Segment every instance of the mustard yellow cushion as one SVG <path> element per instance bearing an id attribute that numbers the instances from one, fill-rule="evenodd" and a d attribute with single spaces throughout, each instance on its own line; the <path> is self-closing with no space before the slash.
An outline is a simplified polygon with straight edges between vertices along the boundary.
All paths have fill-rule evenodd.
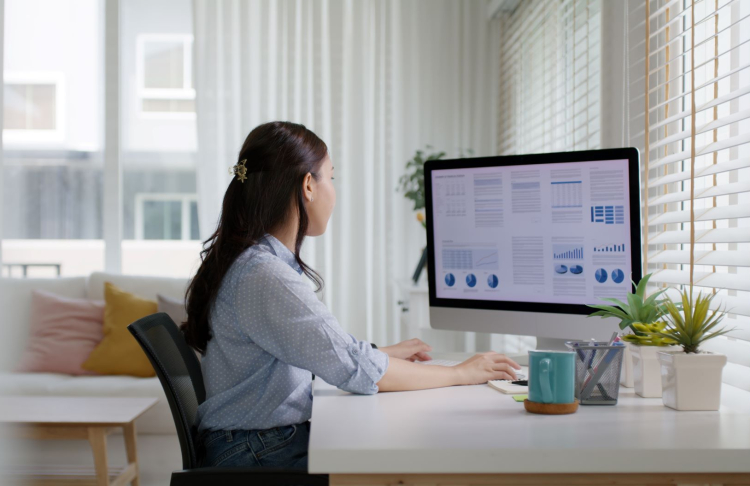
<path id="1" fill-rule="evenodd" d="M 130 375 L 140 377 L 150 377 L 155 376 L 155 372 L 147 357 L 135 339 L 127 329 L 128 325 L 141 318 L 157 312 L 157 302 L 141 298 L 122 290 L 109 282 L 105 282 L 105 305 L 103 327 L 103 339 L 82 365 L 83 369 L 109 375 Z"/>

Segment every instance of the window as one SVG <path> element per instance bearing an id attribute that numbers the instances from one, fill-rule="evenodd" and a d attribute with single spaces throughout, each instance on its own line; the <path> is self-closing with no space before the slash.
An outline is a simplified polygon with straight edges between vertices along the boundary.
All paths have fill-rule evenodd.
<path id="1" fill-rule="evenodd" d="M 521 2 L 517 9 L 501 19 L 501 46 L 498 121 L 498 154 L 526 153 L 592 149 L 600 147 L 600 69 L 601 9 L 600 0 L 565 0 L 559 1 L 534 0 Z"/>
<path id="2" fill-rule="evenodd" d="M 750 214 L 750 34 L 750 3 L 745 1 L 707 0 L 693 3 L 689 0 L 647 0 L 639 14 L 645 22 L 645 42 L 640 45 L 645 84 L 640 103 L 645 99 L 643 135 L 643 168 L 644 262 L 645 271 L 655 274 L 650 281 L 660 286 L 693 286 L 699 291 L 716 293 L 715 305 L 725 307 L 730 313 L 724 323 L 735 330 L 728 338 L 720 337 L 706 345 L 707 350 L 724 352 L 731 361 L 724 374 L 725 381 L 737 384 L 746 383 L 750 356 Z"/>
<path id="3" fill-rule="evenodd" d="M 5 0 L 4 67 L 3 175 L 0 190 L 2 218 L 2 275 L 36 277 L 87 275 L 94 271 L 104 270 L 103 212 L 102 115 L 103 110 L 102 63 L 101 51 L 103 1 L 57 0 Z"/>
<path id="4" fill-rule="evenodd" d="M 192 35 L 166 34 L 138 34 L 136 46 L 138 90 L 141 116 L 152 117 L 178 118 L 195 118 L 195 91 L 192 87 Z"/>
<path id="5" fill-rule="evenodd" d="M 136 194 L 136 240 L 195 240 L 199 239 L 197 219 L 197 196 L 193 194 Z"/>
<path id="6" fill-rule="evenodd" d="M 6 72 L 4 74 L 4 128 L 3 133 L 4 143 L 11 145 L 30 143 L 63 142 L 65 129 L 64 100 L 65 95 L 64 74 L 60 72 L 38 72 L 34 73 Z"/>
<path id="7" fill-rule="evenodd" d="M 196 135 L 192 73 L 192 5 L 190 0 L 132 0 L 112 3 L 101 0 L 6 0 L 4 41 L 5 117 L 0 210 L 2 214 L 2 275 L 37 277 L 87 275 L 94 271 L 180 277 L 191 276 L 199 259 L 195 163 Z M 118 82 L 104 85 L 106 56 L 116 56 L 119 66 Z M 104 147 L 105 126 L 119 129 L 119 145 Z M 104 44 L 104 33 L 118 25 L 119 48 Z M 177 201 L 157 200 L 165 194 L 177 196 Z M 103 118 L 105 107 L 119 116 Z M 105 7 L 117 7 L 113 15 L 105 15 Z M 136 222 L 137 212 L 149 222 Z"/>
<path id="8" fill-rule="evenodd" d="M 197 187 L 195 153 L 197 142 L 195 111 L 195 91 L 192 84 L 192 0 L 130 0 L 119 3 L 121 56 L 120 61 L 121 108 L 120 113 L 121 144 L 120 163 L 122 179 L 122 201 L 120 210 L 122 218 L 122 272 L 127 274 L 188 277 L 196 270 L 201 246 L 198 238 L 197 207 Z"/>

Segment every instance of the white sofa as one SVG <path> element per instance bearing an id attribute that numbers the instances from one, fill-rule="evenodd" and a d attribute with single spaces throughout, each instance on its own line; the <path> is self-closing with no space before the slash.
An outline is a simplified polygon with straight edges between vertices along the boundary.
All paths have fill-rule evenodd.
<path id="1" fill-rule="evenodd" d="M 2 334 L 0 349 L 0 395 L 148 397 L 158 398 L 159 402 L 135 422 L 138 435 L 138 454 L 141 472 L 141 485 L 147 486 L 168 484 L 171 471 L 182 468 L 179 444 L 170 410 L 158 378 L 141 378 L 126 376 L 77 376 L 49 373 L 18 373 L 13 371 L 21 356 L 29 336 L 31 293 L 37 289 L 68 297 L 98 299 L 103 300 L 104 282 L 108 281 L 127 291 L 144 298 L 156 299 L 157 293 L 177 299 L 183 299 L 187 281 L 182 279 L 129 276 L 95 273 L 88 277 L 45 279 L 0 279 L 0 327 Z M 6 452 L 0 443 L 0 455 L 10 463 L 93 465 L 93 459 L 89 445 L 84 441 L 15 441 L 5 443 Z M 108 440 L 110 466 L 125 464 L 125 452 L 121 434 L 112 434 Z"/>

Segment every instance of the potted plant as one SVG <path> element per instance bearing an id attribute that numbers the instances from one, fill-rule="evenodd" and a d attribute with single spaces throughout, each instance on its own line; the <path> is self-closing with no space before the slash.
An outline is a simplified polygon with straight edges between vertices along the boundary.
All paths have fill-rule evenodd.
<path id="1" fill-rule="evenodd" d="M 662 389 L 661 374 L 658 354 L 662 352 L 671 352 L 676 350 L 674 341 L 668 338 L 659 336 L 658 333 L 665 330 L 667 324 L 664 320 L 647 324 L 633 322 L 632 327 L 640 333 L 623 336 L 632 355 L 634 388 L 637 395 L 646 398 L 658 398 L 662 396 Z"/>
<path id="2" fill-rule="evenodd" d="M 620 319 L 619 329 L 631 328 L 632 334 L 623 335 L 626 347 L 623 359 L 623 371 L 621 375 L 621 384 L 626 387 L 634 387 L 637 394 L 643 397 L 661 397 L 661 379 L 657 351 L 673 344 L 670 339 L 652 334 L 664 330 L 667 323 L 660 321 L 666 312 L 665 301 L 659 298 L 666 289 L 661 290 L 645 298 L 645 292 L 651 273 L 641 279 L 637 285 L 633 282 L 634 293 L 627 294 L 627 304 L 615 298 L 602 298 L 617 305 L 589 305 L 599 310 L 589 316 L 611 317 Z"/>
<path id="3" fill-rule="evenodd" d="M 732 331 L 732 329 L 718 328 L 726 313 L 719 307 L 710 312 L 710 305 L 716 294 L 703 294 L 699 292 L 694 300 L 692 287 L 681 292 L 681 303 L 676 303 L 669 299 L 664 303 L 667 311 L 666 329 L 656 332 L 651 332 L 647 334 L 673 341 L 682 348 L 682 352 L 674 353 L 658 353 L 658 359 L 661 365 L 661 374 L 663 393 L 662 398 L 665 406 L 678 410 L 718 410 L 720 406 L 722 373 L 728 358 L 724 355 L 701 351 L 700 346 L 707 341 Z"/>

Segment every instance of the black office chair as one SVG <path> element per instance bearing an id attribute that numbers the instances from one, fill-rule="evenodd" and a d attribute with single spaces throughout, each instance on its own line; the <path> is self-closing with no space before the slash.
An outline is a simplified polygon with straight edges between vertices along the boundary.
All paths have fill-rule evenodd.
<path id="1" fill-rule="evenodd" d="M 175 324 L 166 313 L 158 313 L 143 318 L 129 325 L 128 328 L 145 352 L 154 368 L 166 395 L 176 427 L 182 454 L 183 470 L 172 472 L 170 486 L 193 486 L 211 484 L 220 484 L 224 486 L 243 485 L 284 486 L 297 485 L 328 486 L 328 475 L 312 475 L 295 470 L 268 468 L 243 468 L 199 467 L 197 448 L 197 430 L 194 424 L 199 404 L 205 400 L 205 390 L 199 361 Z"/>

